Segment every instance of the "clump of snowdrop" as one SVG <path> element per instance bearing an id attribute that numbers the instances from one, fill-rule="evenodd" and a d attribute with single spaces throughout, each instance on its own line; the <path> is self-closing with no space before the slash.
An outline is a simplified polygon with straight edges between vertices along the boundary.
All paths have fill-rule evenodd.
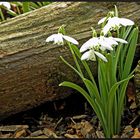
<path id="1" fill-rule="evenodd" d="M 79 49 L 77 45 L 79 44 L 78 41 L 73 38 L 66 35 L 65 31 L 64 26 L 60 27 L 58 31 L 58 34 L 54 34 L 50 36 L 46 39 L 46 42 L 55 42 L 53 44 L 64 45 L 64 40 L 68 46 L 70 50 L 76 66 L 73 66 L 66 61 L 62 56 L 60 56 L 63 62 L 76 72 L 81 79 L 85 85 L 86 89 L 72 82 L 64 81 L 58 86 L 64 86 L 72 88 L 76 90 L 84 96 L 87 100 L 95 112 L 101 124 L 106 138 L 110 138 L 114 135 L 119 134 L 121 126 L 121 117 L 123 113 L 124 103 L 125 94 L 128 82 L 133 76 L 133 71 L 131 71 L 131 68 L 136 48 L 137 41 L 138 37 L 138 32 L 139 32 L 138 28 L 134 23 L 134 22 L 128 19 L 124 18 L 118 18 L 118 13 L 115 6 L 115 12 L 112 11 L 108 13 L 108 15 L 100 20 L 98 23 L 103 25 L 101 31 L 98 36 L 96 32 L 92 27 L 92 37 L 83 44 Z M 98 72 L 98 79 L 95 83 L 94 77 L 90 69 L 95 69 L 90 67 L 88 62 L 89 60 L 97 62 Z M 112 35 L 111 30 L 113 30 L 116 32 L 116 36 Z M 84 67 L 84 71 L 80 66 Z"/>
<path id="2" fill-rule="evenodd" d="M 95 61 L 96 59 L 94 54 L 96 54 L 96 51 L 94 51 L 99 49 L 103 51 L 108 50 L 112 51 L 114 46 L 118 45 L 118 42 L 128 44 L 126 43 L 128 42 L 123 39 L 119 38 L 107 37 L 102 36 L 98 37 L 94 37 L 90 39 L 81 46 L 80 51 L 80 52 L 84 52 L 84 51 L 89 50 L 89 51 L 84 53 L 82 57 L 81 56 L 81 60 L 86 60 L 84 59 L 91 60 Z M 107 60 L 102 54 L 98 52 L 97 54 L 99 55 L 96 55 L 104 61 L 107 62 Z"/>

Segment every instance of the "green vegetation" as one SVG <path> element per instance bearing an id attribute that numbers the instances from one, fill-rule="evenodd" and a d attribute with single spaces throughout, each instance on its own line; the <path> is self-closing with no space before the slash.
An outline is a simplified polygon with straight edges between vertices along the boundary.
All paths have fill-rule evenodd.
<path id="1" fill-rule="evenodd" d="M 24 13 L 29 12 L 31 11 L 47 5 L 51 3 L 52 2 L 0 2 L 0 21 L 3 21 L 9 18 L 11 18 Z"/>

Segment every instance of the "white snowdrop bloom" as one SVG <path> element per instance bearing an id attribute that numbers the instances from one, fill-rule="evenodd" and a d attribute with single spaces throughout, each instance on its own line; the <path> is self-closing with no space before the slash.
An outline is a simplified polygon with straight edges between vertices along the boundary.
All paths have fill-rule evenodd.
<path id="1" fill-rule="evenodd" d="M 115 29 L 117 27 L 118 28 L 122 26 L 129 26 L 134 25 L 134 22 L 131 20 L 125 18 L 113 17 L 111 18 L 110 16 L 107 20 L 107 24 L 104 26 L 103 31 L 104 35 L 106 35 L 107 34 L 109 30 Z M 97 23 L 99 24 L 103 23 L 105 20 L 106 19 L 102 19 Z"/>
<path id="2" fill-rule="evenodd" d="M 93 50 L 90 50 L 86 52 L 82 55 L 81 60 L 89 60 L 96 61 L 96 59 L 95 55 L 96 55 L 101 59 L 106 62 L 107 62 L 107 60 L 105 56 L 98 52 Z"/>
<path id="3" fill-rule="evenodd" d="M 6 9 L 10 9 L 11 7 L 10 3 L 8 2 L 0 2 L 0 5 L 2 5 L 6 7 L 8 8 Z"/>
<path id="4" fill-rule="evenodd" d="M 117 45 L 119 44 L 115 41 L 109 38 L 102 36 L 100 36 L 99 42 L 101 46 L 100 45 L 100 49 L 104 51 L 104 50 L 108 49 L 106 50 L 113 50 L 112 45 Z"/>
<path id="5" fill-rule="evenodd" d="M 100 49 L 104 51 L 104 50 L 108 49 L 106 50 L 113 50 L 113 46 L 119 45 L 118 44 L 118 42 L 127 44 L 127 41 L 124 40 L 120 38 L 108 37 L 100 36 L 100 40 L 99 40 L 101 47 L 100 45 Z"/>
<path id="6" fill-rule="evenodd" d="M 102 51 L 109 50 L 113 50 L 113 46 L 119 45 L 118 44 L 118 42 L 125 43 L 126 43 L 128 42 L 124 40 L 119 38 L 107 37 L 101 36 L 99 37 L 94 37 L 90 39 L 81 46 L 80 51 L 81 52 L 83 52 L 89 49 L 94 49 L 92 48 L 96 49 L 97 45 Z"/>
<path id="7" fill-rule="evenodd" d="M 81 46 L 80 51 L 81 52 L 83 52 L 96 46 L 99 45 L 99 39 L 96 37 L 94 37 L 90 39 Z"/>
<path id="8" fill-rule="evenodd" d="M 63 45 L 64 44 L 63 39 L 62 35 L 63 37 L 63 35 L 59 33 L 58 34 L 54 34 L 50 36 L 46 39 L 46 42 L 50 42 L 54 41 L 54 44 Z"/>
<path id="9" fill-rule="evenodd" d="M 78 45 L 79 44 L 78 41 L 77 41 L 73 38 L 62 34 L 60 33 L 56 34 L 54 34 L 50 36 L 46 39 L 46 42 L 49 42 L 54 41 L 54 44 L 63 45 L 64 44 L 64 40 L 62 39 L 64 39 L 74 44 Z"/>

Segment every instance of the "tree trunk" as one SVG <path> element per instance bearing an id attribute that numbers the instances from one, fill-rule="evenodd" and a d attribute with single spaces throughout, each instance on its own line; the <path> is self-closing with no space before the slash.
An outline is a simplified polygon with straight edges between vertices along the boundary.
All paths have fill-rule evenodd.
<path id="1" fill-rule="evenodd" d="M 45 102 L 62 98 L 64 98 L 74 91 L 67 88 L 58 87 L 59 83 L 65 80 L 74 81 L 80 85 L 80 79 L 60 60 L 59 56 L 61 55 L 71 63 L 73 64 L 69 51 L 66 47 L 49 44 L 45 42 L 46 38 L 50 35 L 57 32 L 58 28 L 64 23 L 66 27 L 67 34 L 77 39 L 80 43 L 80 45 L 87 39 L 91 37 L 91 26 L 98 28 L 97 24 L 98 20 L 106 15 L 109 10 L 114 9 L 114 4 L 117 5 L 120 12 L 120 16 L 127 17 L 132 20 L 139 24 L 140 24 L 140 7 L 139 3 L 133 2 L 119 2 L 115 3 L 111 2 L 57 2 L 44 7 L 39 9 L 16 17 L 8 20 L 4 22 L 0 23 L 0 88 L 0 117 L 1 119 L 13 114 L 26 110 Z M 96 66 L 94 70 L 96 76 Z"/>

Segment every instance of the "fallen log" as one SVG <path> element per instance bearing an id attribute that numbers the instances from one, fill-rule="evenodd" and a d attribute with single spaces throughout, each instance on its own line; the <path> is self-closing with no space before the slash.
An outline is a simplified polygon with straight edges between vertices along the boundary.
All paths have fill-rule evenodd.
<path id="1" fill-rule="evenodd" d="M 111 2 L 104 2 L 100 3 L 96 2 L 57 2 L 44 7 L 39 9 L 16 17 L 8 20 L 4 22 L 0 23 L 0 88 L 0 119 L 4 118 L 12 114 L 32 108 L 41 104 L 47 101 L 50 101 L 66 97 L 74 91 L 66 88 L 58 87 L 59 83 L 65 80 L 75 81 L 80 84 L 80 80 L 59 58 L 60 54 L 71 63 L 74 64 L 70 56 L 69 50 L 65 47 L 49 44 L 46 43 L 45 40 L 50 34 L 56 33 L 58 29 L 62 24 L 66 24 L 66 28 L 67 34 L 75 38 L 82 44 L 87 38 L 91 37 L 91 26 L 98 28 L 97 24 L 98 20 L 106 15 L 109 10 L 114 9 L 114 4 L 117 5 L 120 12 L 120 16 L 127 17 L 135 22 L 140 25 L 140 7 L 139 3 L 135 2 L 119 2 L 115 3 Z M 96 76 L 96 66 L 94 70 Z"/>

